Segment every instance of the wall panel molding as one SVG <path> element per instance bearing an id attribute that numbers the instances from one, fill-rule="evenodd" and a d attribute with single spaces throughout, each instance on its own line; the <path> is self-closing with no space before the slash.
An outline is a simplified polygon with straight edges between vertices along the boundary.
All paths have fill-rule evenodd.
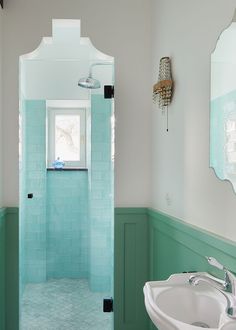
<path id="1" fill-rule="evenodd" d="M 17 330 L 19 326 L 19 318 L 18 281 L 19 276 L 18 259 L 18 208 L 1 208 L 0 211 L 0 330 Z"/>
<path id="2" fill-rule="evenodd" d="M 236 273 L 236 243 L 190 225 L 180 220 L 158 211 L 146 208 L 115 208 L 115 268 L 114 301 L 114 330 L 149 330 L 150 323 L 144 305 L 143 286 L 146 281 L 166 279 L 173 273 L 180 273 L 184 271 L 207 271 L 218 276 L 224 276 L 221 272 L 217 272 L 208 265 L 204 257 L 206 255 L 214 256 L 232 271 Z M 0 330 L 17 330 L 19 317 L 18 312 L 19 299 L 18 294 L 19 269 L 18 260 L 18 208 L 0 209 L 0 232 L 5 238 L 5 254 L 6 260 L 4 264 L 6 277 L 6 316 L 7 323 L 6 327 Z M 4 218 L 5 228 L 3 232 L 1 226 L 2 222 Z M 0 264 L 5 257 L 1 256 Z"/>
<path id="3" fill-rule="evenodd" d="M 198 271 L 207 271 L 216 275 L 224 275 L 209 266 L 204 256 L 213 256 L 225 265 L 229 269 L 234 272 L 236 272 L 236 243 L 228 240 L 196 227 L 188 224 L 180 220 L 158 211 L 148 208 L 150 239 L 150 262 L 152 266 L 150 270 L 152 279 L 163 279 L 169 276 L 170 274 L 178 272 L 195 270 Z"/>
<path id="4" fill-rule="evenodd" d="M 6 224 L 5 249 L 6 264 L 5 262 L 6 270 L 6 330 L 19 330 L 19 209 L 15 207 L 11 207 L 6 209 Z"/>
<path id="5" fill-rule="evenodd" d="M 1 207 L 0 212 L 0 330 L 5 330 L 6 321 L 5 316 L 5 292 L 6 280 L 5 253 L 5 249 L 6 237 L 5 239 L 6 233 L 6 209 Z"/>
<path id="6" fill-rule="evenodd" d="M 115 210 L 115 264 L 114 309 L 114 330 L 147 330 L 149 322 L 144 306 L 143 291 L 143 287 L 148 278 L 148 225 L 147 210 L 144 208 L 119 208 Z"/>

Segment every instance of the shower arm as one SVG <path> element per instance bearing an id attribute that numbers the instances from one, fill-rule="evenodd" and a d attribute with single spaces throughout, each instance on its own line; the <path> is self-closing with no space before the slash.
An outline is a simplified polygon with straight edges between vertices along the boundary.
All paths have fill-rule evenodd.
<path id="1" fill-rule="evenodd" d="M 113 65 L 113 63 L 109 62 L 97 62 L 90 65 L 89 73 L 89 77 L 92 78 L 92 70 L 94 66 L 103 65 Z M 113 72 L 112 75 L 112 80 L 114 80 L 113 77 L 114 79 L 113 74 Z"/>

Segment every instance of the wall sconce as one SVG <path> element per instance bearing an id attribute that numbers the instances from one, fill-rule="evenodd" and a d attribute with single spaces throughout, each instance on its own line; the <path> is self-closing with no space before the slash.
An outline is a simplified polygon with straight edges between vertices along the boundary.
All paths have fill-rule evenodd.
<path id="1" fill-rule="evenodd" d="M 172 98 L 173 90 L 173 83 L 171 73 L 171 61 L 169 57 L 164 57 L 160 59 L 159 70 L 158 82 L 153 86 L 153 99 L 154 103 L 158 103 L 159 107 L 162 111 L 164 114 L 166 109 L 167 117 L 167 132 L 168 130 L 168 107 L 171 102 Z"/>

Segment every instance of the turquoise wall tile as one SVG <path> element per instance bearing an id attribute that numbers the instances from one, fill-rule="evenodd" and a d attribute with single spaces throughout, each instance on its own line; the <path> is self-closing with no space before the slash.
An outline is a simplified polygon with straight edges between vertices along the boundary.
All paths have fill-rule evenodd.
<path id="1" fill-rule="evenodd" d="M 111 129 L 112 101 L 104 99 L 103 95 L 92 95 L 92 105 L 87 114 L 87 159 L 88 171 L 46 171 L 46 134 L 45 130 L 46 116 L 46 106 L 45 101 L 32 100 L 23 102 L 21 107 L 22 125 L 24 129 L 22 133 L 23 148 L 21 174 L 21 200 L 20 229 L 21 241 L 20 245 L 21 265 L 21 291 L 23 291 L 25 282 L 39 282 L 44 281 L 48 278 L 73 277 L 89 277 L 91 289 L 97 291 L 112 290 L 113 266 L 113 251 L 114 201 L 113 186 L 114 176 L 111 155 L 111 141 L 112 133 Z M 34 192 L 34 199 L 27 199 L 27 193 Z"/>
<path id="2" fill-rule="evenodd" d="M 22 132 L 22 170 L 20 174 L 21 179 L 20 186 L 20 203 L 21 207 L 20 212 L 20 256 L 21 292 L 23 291 L 25 283 L 30 282 L 38 282 L 45 281 L 46 277 L 46 170 L 45 166 L 46 162 L 46 102 L 39 100 L 27 100 L 22 103 L 21 110 L 22 126 L 24 129 Z M 27 193 L 34 193 L 34 199 L 27 199 Z"/>
<path id="3" fill-rule="evenodd" d="M 114 200 L 113 184 L 114 176 L 111 155 L 112 144 L 111 146 L 112 135 L 111 118 L 113 114 L 112 101 L 104 99 L 103 95 L 92 95 L 91 118 L 91 165 L 89 174 L 91 184 L 89 192 L 90 231 L 90 265 L 89 270 L 90 288 L 94 291 L 108 291 L 112 292 L 113 288 L 113 237 L 111 233 L 114 229 L 113 198 Z"/>
<path id="4" fill-rule="evenodd" d="M 112 292 L 113 280 L 113 241 L 111 237 L 111 233 L 114 227 L 113 202 L 114 194 L 112 188 L 113 176 L 111 154 L 111 133 L 112 101 L 104 99 L 103 95 L 92 95 L 91 120 L 91 163 L 90 176 L 91 188 L 89 192 L 90 228 L 90 288 L 95 291 L 108 291 Z"/>
<path id="5" fill-rule="evenodd" d="M 47 278 L 60 278 L 64 277 L 75 278 L 87 278 L 88 274 L 88 247 L 89 243 L 88 203 L 88 176 L 87 171 L 49 171 L 47 174 Z"/>

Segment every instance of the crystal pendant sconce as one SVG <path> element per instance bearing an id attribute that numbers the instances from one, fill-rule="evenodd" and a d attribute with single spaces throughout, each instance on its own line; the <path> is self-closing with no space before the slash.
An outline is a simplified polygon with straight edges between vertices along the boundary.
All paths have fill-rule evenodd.
<path id="1" fill-rule="evenodd" d="M 162 111 L 164 113 L 166 109 L 167 115 L 167 132 L 168 130 L 168 107 L 171 102 L 172 98 L 173 90 L 173 84 L 171 72 L 171 61 L 169 57 L 164 57 L 160 59 L 159 72 L 158 81 L 153 87 L 153 99 L 154 103 L 158 103 L 159 107 Z"/>

